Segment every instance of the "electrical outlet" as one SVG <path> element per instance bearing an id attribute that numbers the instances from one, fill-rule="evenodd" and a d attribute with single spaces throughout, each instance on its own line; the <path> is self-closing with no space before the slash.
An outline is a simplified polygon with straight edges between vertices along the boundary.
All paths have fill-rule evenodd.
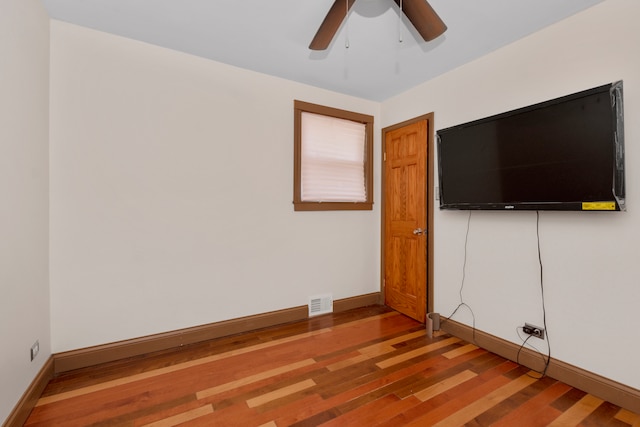
<path id="1" fill-rule="evenodd" d="M 528 334 L 540 339 L 544 339 L 544 328 L 536 326 L 531 324 L 525 323 L 523 330 L 524 333 Z"/>
<path id="2" fill-rule="evenodd" d="M 31 361 L 33 361 L 39 352 L 39 341 L 37 340 L 33 345 L 31 348 L 30 353 L 31 357 Z"/>

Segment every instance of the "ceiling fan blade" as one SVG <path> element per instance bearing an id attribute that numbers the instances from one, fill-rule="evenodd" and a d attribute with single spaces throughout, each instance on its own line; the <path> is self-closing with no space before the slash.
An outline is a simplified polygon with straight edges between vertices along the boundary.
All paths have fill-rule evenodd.
<path id="1" fill-rule="evenodd" d="M 333 4 L 324 19 L 309 47 L 312 50 L 323 50 L 327 49 L 332 40 L 353 4 L 356 0 L 336 0 Z"/>
<path id="2" fill-rule="evenodd" d="M 426 0 L 402 0 L 402 9 L 405 15 L 425 41 L 430 41 L 441 35 L 446 31 L 447 27 L 434 10 Z M 394 0 L 399 5 L 400 7 L 400 0 Z"/>

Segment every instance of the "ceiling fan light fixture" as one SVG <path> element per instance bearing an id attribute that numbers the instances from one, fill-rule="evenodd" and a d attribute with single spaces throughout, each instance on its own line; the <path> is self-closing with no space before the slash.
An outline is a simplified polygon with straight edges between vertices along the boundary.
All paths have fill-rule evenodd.
<path id="1" fill-rule="evenodd" d="M 447 27 L 430 5 L 427 0 L 394 0 L 396 4 L 400 7 L 400 22 L 402 25 L 402 17 L 405 15 L 425 41 L 430 41 L 436 38 L 445 32 Z M 310 50 L 323 50 L 327 49 L 342 23 L 348 15 L 349 11 L 355 2 L 355 0 L 335 0 L 323 21 L 309 46 Z M 402 42 L 402 33 L 400 30 L 399 41 Z M 346 46 L 348 49 L 348 38 L 347 36 Z"/>

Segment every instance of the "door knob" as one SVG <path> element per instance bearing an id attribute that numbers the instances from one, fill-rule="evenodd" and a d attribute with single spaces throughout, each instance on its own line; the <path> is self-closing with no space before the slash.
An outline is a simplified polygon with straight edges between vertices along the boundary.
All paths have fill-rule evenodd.
<path id="1" fill-rule="evenodd" d="M 416 235 L 421 235 L 427 230 L 423 230 L 422 228 L 417 228 L 413 230 L 413 234 Z"/>

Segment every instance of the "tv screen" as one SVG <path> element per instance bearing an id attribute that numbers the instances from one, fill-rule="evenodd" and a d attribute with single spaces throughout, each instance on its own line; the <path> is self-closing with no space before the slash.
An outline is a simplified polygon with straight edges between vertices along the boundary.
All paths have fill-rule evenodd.
<path id="1" fill-rule="evenodd" d="M 625 210 L 623 111 L 623 85 L 620 81 L 545 102 L 437 131 L 438 166 L 440 209 L 541 210 Z"/>

